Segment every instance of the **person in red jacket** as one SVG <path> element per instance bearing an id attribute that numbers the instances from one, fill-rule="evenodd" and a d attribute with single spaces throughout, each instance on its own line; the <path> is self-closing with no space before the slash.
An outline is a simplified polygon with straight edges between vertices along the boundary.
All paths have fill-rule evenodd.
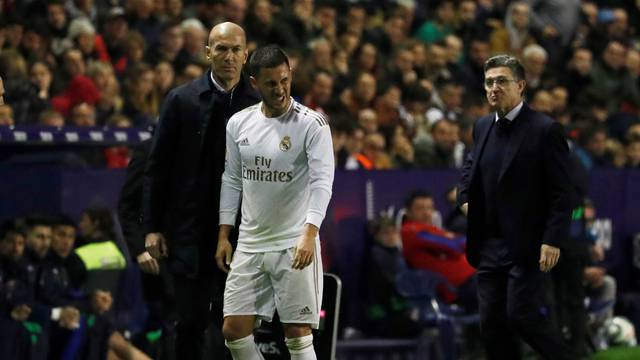
<path id="1" fill-rule="evenodd" d="M 412 192 L 406 202 L 406 218 L 403 224 L 401 233 L 403 246 L 403 253 L 409 265 L 414 268 L 428 270 L 439 274 L 446 278 L 453 288 L 444 284 L 438 288 L 439 295 L 447 302 L 456 302 L 468 310 L 473 310 L 477 308 L 477 301 L 475 297 L 475 270 L 467 261 L 465 254 L 466 237 L 445 230 L 433 224 L 432 220 L 435 209 L 433 197 L 429 193 L 422 191 Z"/>

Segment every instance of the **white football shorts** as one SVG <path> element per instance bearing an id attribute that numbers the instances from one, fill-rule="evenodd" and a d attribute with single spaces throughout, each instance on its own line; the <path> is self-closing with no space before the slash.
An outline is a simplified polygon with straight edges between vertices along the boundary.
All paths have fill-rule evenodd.
<path id="1" fill-rule="evenodd" d="M 313 262 L 300 271 L 292 269 L 295 248 L 278 251 L 251 253 L 238 251 L 234 253 L 225 287 L 223 312 L 225 317 L 232 315 L 256 315 L 258 320 L 271 321 L 277 308 L 281 323 L 293 323 L 310 324 L 314 330 L 318 328 L 323 286 L 323 272 L 320 254 L 320 244 L 317 240 Z"/>

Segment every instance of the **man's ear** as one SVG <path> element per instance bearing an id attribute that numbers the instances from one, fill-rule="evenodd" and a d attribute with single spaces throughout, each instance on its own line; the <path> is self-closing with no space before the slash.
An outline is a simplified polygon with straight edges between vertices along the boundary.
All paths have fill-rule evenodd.
<path id="1" fill-rule="evenodd" d="M 258 89 L 258 84 L 256 78 L 254 76 L 250 76 L 249 79 L 250 80 L 250 84 L 251 84 L 253 88 Z"/>
<path id="2" fill-rule="evenodd" d="M 211 60 L 211 56 L 210 55 L 211 48 L 207 45 L 206 44 L 205 49 L 206 59 L 209 60 Z"/>

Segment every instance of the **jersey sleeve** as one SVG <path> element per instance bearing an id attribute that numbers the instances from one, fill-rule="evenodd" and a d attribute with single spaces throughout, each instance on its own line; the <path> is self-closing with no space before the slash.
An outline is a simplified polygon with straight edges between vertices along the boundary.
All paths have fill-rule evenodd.
<path id="1" fill-rule="evenodd" d="M 231 118 L 227 126 L 226 133 L 226 150 L 225 169 L 222 178 L 220 200 L 219 223 L 226 225 L 235 225 L 235 223 L 242 193 L 241 162 L 239 147 L 236 141 L 237 125 L 237 118 Z"/>
<path id="2" fill-rule="evenodd" d="M 330 129 L 326 120 L 319 122 L 313 122 L 309 130 L 310 134 L 306 140 L 306 148 L 309 170 L 309 183 L 310 195 L 309 208 L 307 209 L 306 222 L 319 228 L 325 216 L 326 210 L 331 197 L 335 166 L 334 161 L 333 147 Z"/>

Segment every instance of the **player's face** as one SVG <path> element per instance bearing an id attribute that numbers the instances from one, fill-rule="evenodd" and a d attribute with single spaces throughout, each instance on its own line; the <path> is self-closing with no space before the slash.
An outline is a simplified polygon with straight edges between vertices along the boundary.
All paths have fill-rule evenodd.
<path id="1" fill-rule="evenodd" d="M 262 97 L 264 106 L 264 110 L 267 115 L 271 117 L 275 117 L 284 113 L 288 108 L 290 103 L 291 75 L 291 71 L 287 63 L 283 63 L 273 68 L 262 68 L 255 78 L 251 78 L 252 83 L 258 90 Z"/>

